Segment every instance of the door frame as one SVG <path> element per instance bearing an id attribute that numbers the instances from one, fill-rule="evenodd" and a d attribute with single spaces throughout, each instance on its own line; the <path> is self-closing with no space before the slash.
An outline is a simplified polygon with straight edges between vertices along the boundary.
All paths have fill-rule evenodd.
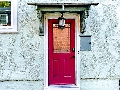
<path id="1" fill-rule="evenodd" d="M 68 13 L 64 13 L 64 17 L 67 19 L 75 19 L 75 79 L 76 85 L 72 85 L 69 87 L 73 87 L 80 88 L 80 54 L 79 56 L 80 50 L 80 36 L 79 38 L 80 32 L 80 14 Z M 59 13 L 48 13 L 44 14 L 44 89 L 45 89 L 49 90 L 47 89 L 51 86 L 48 85 L 48 19 L 57 19 L 62 15 Z M 58 84 L 57 86 L 59 86 Z"/>

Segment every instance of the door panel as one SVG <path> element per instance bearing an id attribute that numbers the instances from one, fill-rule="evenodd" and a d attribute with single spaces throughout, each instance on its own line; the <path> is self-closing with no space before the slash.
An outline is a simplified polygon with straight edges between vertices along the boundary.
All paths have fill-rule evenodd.
<path id="1" fill-rule="evenodd" d="M 59 61 L 58 59 L 54 59 L 53 62 L 53 77 L 58 77 L 60 72 L 59 69 L 59 64 L 60 66 Z"/>
<path id="2" fill-rule="evenodd" d="M 48 83 L 49 85 L 54 84 L 58 84 L 62 85 L 67 84 L 75 84 L 75 52 L 71 49 L 75 48 L 75 21 L 74 19 L 70 19 L 66 20 L 66 24 L 64 29 L 58 29 L 58 20 L 56 19 L 49 19 L 48 22 L 48 60 L 49 58 L 48 63 L 48 74 L 49 74 L 48 76 L 49 80 L 48 78 Z"/>

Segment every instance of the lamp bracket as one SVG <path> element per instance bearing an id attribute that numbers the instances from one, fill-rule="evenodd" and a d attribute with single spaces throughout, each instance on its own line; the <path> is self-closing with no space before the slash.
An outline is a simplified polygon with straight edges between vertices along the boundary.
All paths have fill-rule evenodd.
<path id="1" fill-rule="evenodd" d="M 42 12 L 39 10 L 37 10 L 37 18 L 41 20 L 42 16 Z"/>

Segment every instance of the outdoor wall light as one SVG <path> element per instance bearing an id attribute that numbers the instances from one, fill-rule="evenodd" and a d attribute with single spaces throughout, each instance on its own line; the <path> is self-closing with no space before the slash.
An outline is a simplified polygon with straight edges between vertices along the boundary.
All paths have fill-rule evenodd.
<path id="1" fill-rule="evenodd" d="M 61 17 L 58 18 L 58 28 L 63 29 L 65 28 L 65 18 L 63 16 L 63 12 L 61 16 Z"/>

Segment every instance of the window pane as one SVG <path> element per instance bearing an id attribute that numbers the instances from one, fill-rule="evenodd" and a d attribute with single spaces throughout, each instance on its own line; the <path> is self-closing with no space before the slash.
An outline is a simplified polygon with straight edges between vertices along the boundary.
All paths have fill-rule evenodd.
<path id="1" fill-rule="evenodd" d="M 66 24 L 64 29 L 59 29 L 57 24 L 53 24 L 53 44 L 54 50 L 52 50 L 56 53 L 66 52 L 70 52 L 70 24 Z"/>
<path id="2" fill-rule="evenodd" d="M 1 14 L 1 19 L 6 19 L 6 14 L 2 15 Z"/>

